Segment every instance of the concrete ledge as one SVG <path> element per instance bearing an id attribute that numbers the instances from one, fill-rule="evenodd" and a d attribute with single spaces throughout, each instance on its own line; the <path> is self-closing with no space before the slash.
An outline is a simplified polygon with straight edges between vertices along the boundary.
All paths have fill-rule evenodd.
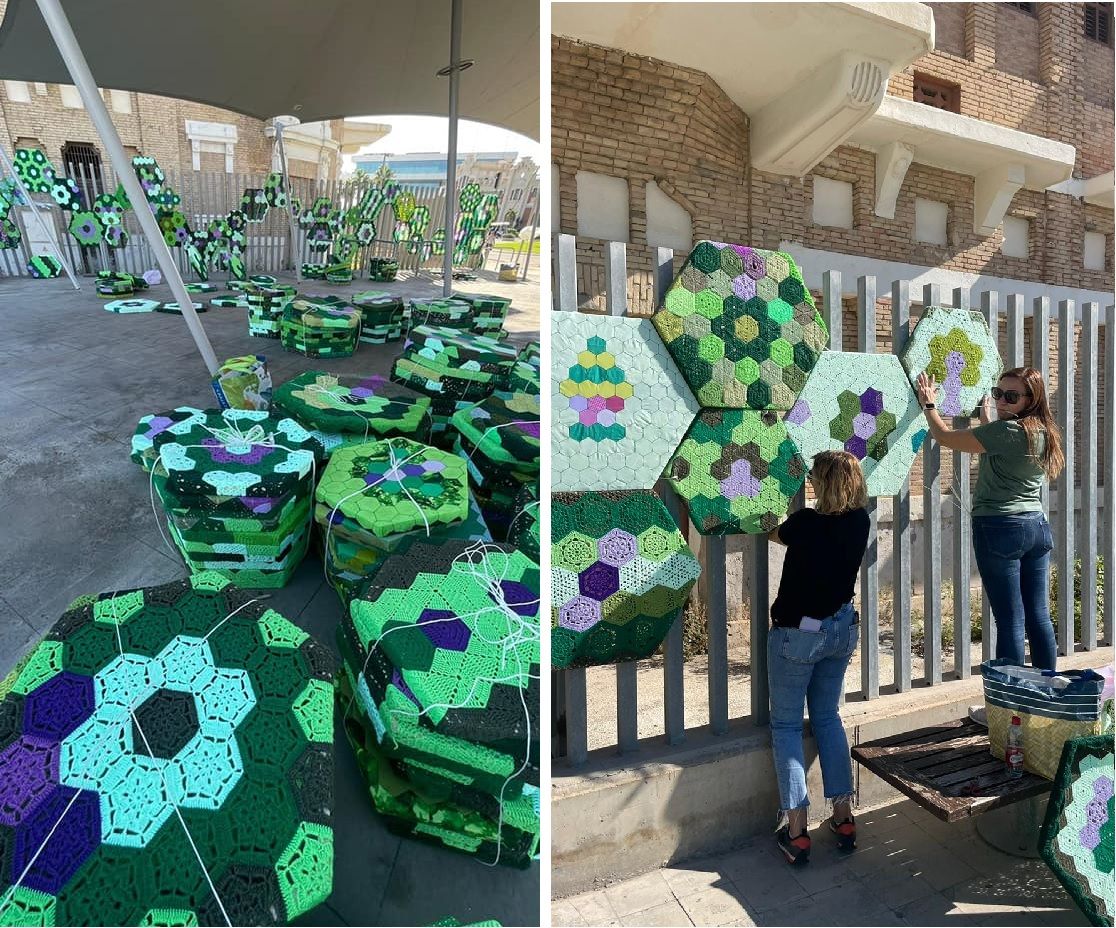
<path id="1" fill-rule="evenodd" d="M 690 857 L 719 853 L 772 828 L 779 803 L 771 757 L 769 731 L 740 720 L 723 736 L 715 737 L 703 732 L 693 733 L 684 745 L 669 747 L 659 739 L 646 739 L 628 764 L 612 750 L 596 752 L 576 775 L 554 775 L 552 798 L 552 892 L 555 899 L 591 889 L 595 881 L 624 879 Z M 851 745 L 962 717 L 970 704 L 982 701 L 982 680 L 978 677 L 846 705 L 842 712 Z M 896 790 L 854 763 L 854 774 L 860 804 L 873 805 L 900 798 Z M 814 801 L 810 820 L 819 822 L 825 815 L 820 768 L 812 738 L 807 737 L 808 786 Z M 1109 658 L 1097 650 L 1061 659 L 1064 670 L 1096 667 Z"/>

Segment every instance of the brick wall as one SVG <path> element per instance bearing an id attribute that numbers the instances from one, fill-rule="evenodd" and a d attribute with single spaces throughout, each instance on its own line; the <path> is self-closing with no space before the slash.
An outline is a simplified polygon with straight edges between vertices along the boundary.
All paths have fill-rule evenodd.
<path id="1" fill-rule="evenodd" d="M 124 145 L 156 158 L 165 170 L 179 172 L 193 171 L 192 150 L 186 131 L 186 120 L 226 123 L 236 126 L 238 139 L 234 148 L 233 173 L 265 173 L 271 170 L 272 140 L 265 136 L 265 122 L 215 107 L 153 95 L 131 93 L 132 113 L 119 113 L 113 109 L 111 98 L 106 93 L 108 110 Z M 0 80 L 0 143 L 10 150 L 18 144 L 32 144 L 43 149 L 57 168 L 62 166 L 61 150 L 67 142 L 91 142 L 103 155 L 103 147 L 85 109 L 64 107 L 58 85 L 46 85 L 46 95 L 40 95 L 30 83 L 31 103 L 15 102 L 8 97 L 6 85 Z M 200 170 L 225 172 L 225 158 L 223 154 L 202 151 Z M 292 161 L 289 166 L 292 176 L 316 178 L 319 172 L 317 163 Z M 327 151 L 322 154 L 329 162 L 322 176 L 336 178 L 340 161 Z M 342 130 L 342 120 L 330 123 L 335 139 Z"/>
<path id="2" fill-rule="evenodd" d="M 830 229 L 812 224 L 813 177 L 791 178 L 754 171 L 747 162 L 747 117 L 702 73 L 659 61 L 563 39 L 555 39 L 552 63 L 552 141 L 561 201 L 560 231 L 577 233 L 576 171 L 587 170 L 626 178 L 630 194 L 629 298 L 636 312 L 651 312 L 651 261 L 645 238 L 644 184 L 651 177 L 692 215 L 695 238 L 729 239 L 769 248 L 790 239 L 814 248 L 959 271 L 1101 290 L 1112 286 L 1111 261 L 1105 271 L 1085 271 L 1082 259 L 1085 228 L 1111 235 L 1113 211 L 1087 205 L 1069 195 L 1025 190 L 1016 194 L 1007 213 L 1030 222 L 1031 252 L 1026 260 L 1001 254 L 1002 231 L 985 236 L 973 232 L 973 177 L 915 163 L 910 167 L 898 197 L 894 220 L 874 216 L 875 154 L 849 145 L 836 149 L 813 172 L 854 185 L 854 228 Z M 997 3 L 933 4 L 941 49 L 924 56 L 889 81 L 890 94 L 911 99 L 915 70 L 959 84 L 962 114 L 1073 144 L 1079 151 L 1075 177 L 1093 177 L 1113 168 L 1112 52 L 1084 37 L 1082 7 L 1071 4 L 1039 4 L 1036 16 Z M 914 202 L 920 196 L 949 204 L 947 245 L 935 246 L 914 241 Z M 582 305 L 600 307 L 604 280 L 601 242 L 579 241 L 579 288 Z"/>

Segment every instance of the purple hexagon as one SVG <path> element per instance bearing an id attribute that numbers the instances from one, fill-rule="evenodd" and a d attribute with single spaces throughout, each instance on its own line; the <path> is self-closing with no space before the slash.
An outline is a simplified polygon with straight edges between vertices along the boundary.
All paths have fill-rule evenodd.
<path id="1" fill-rule="evenodd" d="M 732 462 L 730 470 L 730 476 L 720 483 L 720 492 L 728 499 L 732 500 L 744 496 L 752 499 L 761 493 L 761 481 L 753 476 L 750 462 L 746 459 L 740 458 Z"/>
<path id="2" fill-rule="evenodd" d="M 569 408 L 578 412 L 581 412 L 587 409 L 588 405 L 588 400 L 585 396 L 577 395 L 569 399 Z"/>
<path id="3" fill-rule="evenodd" d="M 597 544 L 600 561 L 618 568 L 628 563 L 638 556 L 638 541 L 634 536 L 618 528 L 610 531 L 598 540 Z"/>
<path id="4" fill-rule="evenodd" d="M 559 608 L 559 626 L 578 632 L 586 632 L 601 620 L 601 611 L 599 603 L 582 596 L 577 596 Z"/>
<path id="5" fill-rule="evenodd" d="M 732 280 L 732 288 L 734 295 L 743 300 L 747 301 L 755 297 L 756 293 L 756 284 L 754 279 L 746 275 L 739 275 Z"/>
<path id="6" fill-rule="evenodd" d="M 804 399 L 799 399 L 787 414 L 784 421 L 799 425 L 801 425 L 808 421 L 812 413 L 808 404 Z"/>
<path id="7" fill-rule="evenodd" d="M 416 624 L 435 647 L 446 650 L 463 651 L 467 648 L 471 635 L 471 629 L 454 613 L 447 610 L 424 609 Z"/>
<path id="8" fill-rule="evenodd" d="M 874 435 L 876 428 L 876 419 L 874 415 L 867 413 L 861 412 L 853 419 L 853 434 L 866 440 Z"/>
<path id="9" fill-rule="evenodd" d="M 862 412 L 875 416 L 883 412 L 884 406 L 884 401 L 883 394 L 879 391 L 873 388 L 868 388 L 861 394 L 860 403 Z"/>
<path id="10" fill-rule="evenodd" d="M 527 617 L 537 615 L 540 600 L 538 592 L 532 590 L 524 584 L 511 580 L 501 580 L 500 585 L 504 603 L 519 615 Z"/>
<path id="11" fill-rule="evenodd" d="M 57 784 L 59 747 L 57 743 L 53 743 L 40 738 L 24 735 L 0 752 L 0 825 L 17 826 L 27 818 Z"/>
<path id="12" fill-rule="evenodd" d="M 619 590 L 619 574 L 617 568 L 611 565 L 598 561 L 581 573 L 579 577 L 579 586 L 582 594 L 598 601 L 602 602 L 611 595 Z"/>
<path id="13" fill-rule="evenodd" d="M 397 669 L 393 669 L 391 681 L 391 685 L 398 689 L 401 693 L 418 707 L 422 708 L 421 704 L 418 699 L 402 677 Z"/>
<path id="14" fill-rule="evenodd" d="M 844 449 L 858 458 L 858 460 L 863 460 L 867 455 L 867 447 L 865 439 L 855 435 L 845 441 L 844 445 Z"/>
<path id="15" fill-rule="evenodd" d="M 67 671 L 62 671 L 28 694 L 24 706 L 24 733 L 50 740 L 61 741 L 91 715 L 95 706 L 94 682 L 92 678 Z"/>
<path id="16" fill-rule="evenodd" d="M 56 896 L 99 845 L 101 835 L 100 802 L 96 792 L 57 785 L 46 798 L 16 831 L 13 851 L 12 873 L 24 875 L 21 885 Z"/>

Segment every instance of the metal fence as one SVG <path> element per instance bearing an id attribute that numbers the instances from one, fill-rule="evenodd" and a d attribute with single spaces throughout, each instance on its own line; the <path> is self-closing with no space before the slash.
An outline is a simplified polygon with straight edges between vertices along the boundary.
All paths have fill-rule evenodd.
<path id="1" fill-rule="evenodd" d="M 1113 414 L 1099 427 L 1098 383 L 1101 373 L 1110 392 L 1116 376 L 1116 338 L 1105 337 L 1102 360 L 1099 334 L 1116 332 L 1116 306 L 1085 302 L 1078 312 L 1074 301 L 1060 301 L 1052 314 L 1049 298 L 1035 299 L 1028 317 L 1022 295 L 981 292 L 979 306 L 998 341 L 1002 325 L 1006 326 L 1005 366 L 1032 365 L 1048 377 L 1052 369 L 1048 333 L 1053 322 L 1058 324 L 1057 387 L 1053 398 L 1065 443 L 1066 469 L 1053 486 L 1055 502 L 1053 562 L 1058 573 L 1057 640 L 1060 654 L 1112 644 L 1116 596 L 1108 595 L 1116 553 L 1113 511 L 1106 502 L 1099 522 L 1100 486 L 1111 487 L 1116 451 Z M 922 446 L 924 590 L 941 590 L 944 558 L 952 554 L 955 578 L 970 576 L 970 455 L 950 451 L 956 509 L 948 539 L 942 536 L 942 447 L 928 436 Z M 703 537 L 702 553 L 708 622 L 708 730 L 723 736 L 729 727 L 729 664 L 725 537 Z M 891 577 L 894 631 L 894 693 L 912 690 L 912 539 L 910 478 L 893 501 L 893 548 Z M 749 536 L 749 600 L 751 657 L 750 722 L 757 727 L 769 720 L 766 656 L 769 608 L 769 541 L 761 535 Z M 943 667 L 941 598 L 924 596 L 924 685 L 936 686 L 970 677 L 972 669 L 969 583 L 953 584 L 954 658 L 948 673 Z M 588 758 L 586 670 L 579 668 L 554 673 L 553 750 L 556 766 L 578 767 Z M 872 529 L 860 576 L 861 602 L 860 699 L 881 699 L 879 625 L 880 574 L 876 499 L 869 501 Z M 673 746 L 686 741 L 682 624 L 679 619 L 664 642 L 664 741 Z M 616 752 L 639 754 L 637 664 L 616 665 Z M 573 235 L 558 235 L 553 252 L 554 310 L 578 310 L 577 242 Z M 625 315 L 628 307 L 627 245 L 609 242 L 604 249 L 605 304 L 610 315 Z M 877 300 L 877 280 L 872 276 L 857 279 L 857 351 L 875 352 Z M 909 337 L 912 297 L 909 281 L 891 282 L 892 352 L 901 354 Z M 843 345 L 842 281 L 839 271 L 824 272 L 821 303 L 833 346 Z M 659 247 L 653 258 L 656 304 L 674 277 L 674 253 Z M 968 308 L 969 292 L 957 288 L 946 305 L 937 285 L 927 285 L 920 294 L 922 306 L 943 305 Z M 995 632 L 985 597 L 982 606 L 981 661 L 994 655 Z M 658 489 L 685 535 L 688 525 L 685 507 L 663 480 Z M 1074 561 L 1081 560 L 1081 635 L 1075 641 Z M 1103 557 L 1105 593 L 1103 597 L 1102 634 L 1098 636 L 1096 561 Z M 1025 358 L 1025 325 L 1031 325 L 1032 358 Z M 803 492 L 792 502 L 792 510 L 806 504 Z M 1080 509 L 1080 534 L 1075 532 L 1075 509 Z M 1104 481 L 1099 481 L 1099 460 L 1104 459 Z M 1043 494 L 1044 507 L 1050 512 L 1049 494 Z M 1075 388 L 1080 397 L 1080 410 L 1075 408 Z"/>
<path id="2" fill-rule="evenodd" d="M 72 214 L 59 209 L 47 194 L 34 196 L 52 225 L 69 261 L 78 274 L 93 274 L 102 269 L 140 273 L 157 265 L 132 209 L 124 214 L 124 226 L 130 237 L 124 248 L 81 247 L 67 231 Z M 265 173 L 185 172 L 165 171 L 168 186 L 181 196 L 180 208 L 193 229 L 205 229 L 210 221 L 238 208 L 244 189 L 264 187 Z M 290 256 L 291 233 L 287 210 L 271 208 L 262 221 L 248 223 L 245 263 L 250 273 L 276 273 L 293 267 Z M 406 244 L 393 241 L 394 213 L 388 204 L 378 217 L 374 242 L 358 250 L 356 268 L 366 267 L 370 256 L 395 257 L 401 270 L 415 272 L 442 267 L 442 257 L 427 255 L 424 249 L 412 254 Z M 298 177 L 288 178 L 289 193 L 300 199 L 303 209 L 310 207 L 317 197 L 326 197 L 342 212 L 357 204 L 372 182 L 371 177 L 318 181 Z M 20 206 L 11 212 L 23 235 L 18 248 L 0 250 L 0 276 L 30 276 L 26 265 L 34 253 L 43 253 L 44 248 L 32 248 L 32 241 L 40 238 L 36 222 L 24 223 Z M 110 164 L 105 163 L 97 174 L 84 165 L 67 168 L 82 190 L 87 204 L 100 194 L 116 192 L 118 180 Z M 445 225 L 445 195 L 429 188 L 402 184 L 399 188 L 415 195 L 416 205 L 428 208 L 430 215 L 429 234 Z M 296 263 L 322 263 L 324 254 L 307 248 L 307 232 L 296 225 L 294 250 Z M 181 249 L 171 248 L 185 277 L 190 272 Z M 469 264 L 481 265 L 488 255 L 484 252 Z"/>

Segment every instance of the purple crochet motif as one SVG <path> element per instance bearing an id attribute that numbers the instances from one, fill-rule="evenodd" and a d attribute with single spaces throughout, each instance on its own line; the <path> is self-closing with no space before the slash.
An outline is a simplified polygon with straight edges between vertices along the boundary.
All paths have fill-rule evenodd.
<path id="1" fill-rule="evenodd" d="M 758 496 L 761 491 L 761 482 L 752 475 L 750 462 L 743 458 L 733 461 L 729 477 L 720 483 L 720 491 L 726 498 L 731 500 L 744 496 L 751 498 Z"/>
<path id="2" fill-rule="evenodd" d="M 397 669 L 393 669 L 391 683 L 394 686 L 407 698 L 417 706 L 421 708 L 421 705 L 418 699 L 410 688 L 406 683 Z"/>
<path id="3" fill-rule="evenodd" d="M 53 895 L 57 895 L 99 845 L 101 835 L 100 800 L 95 792 L 58 785 L 16 831 L 12 860 L 12 870 L 16 875 L 27 871 L 22 883 L 26 887 Z"/>
<path id="4" fill-rule="evenodd" d="M 463 651 L 467 649 L 471 634 L 469 627 L 451 611 L 430 609 L 424 609 L 417 623 L 422 632 L 435 647 L 445 650 Z"/>
<path id="5" fill-rule="evenodd" d="M 51 741 L 62 741 L 92 714 L 95 705 L 94 682 L 92 678 L 66 671 L 62 671 L 27 695 L 24 707 L 24 732 Z"/>
<path id="6" fill-rule="evenodd" d="M 500 585 L 505 602 L 516 614 L 527 617 L 538 614 L 539 596 L 525 585 L 516 581 L 508 580 L 501 580 Z"/>
<path id="7" fill-rule="evenodd" d="M 24 735 L 0 752 L 0 825 L 16 826 L 25 821 L 58 781 L 58 743 Z"/>
<path id="8" fill-rule="evenodd" d="M 601 562 L 596 562 L 579 575 L 579 586 L 582 594 L 600 602 L 602 602 L 619 590 L 619 574 L 617 568 Z"/>
<path id="9" fill-rule="evenodd" d="M 202 440 L 202 445 L 208 449 L 214 462 L 220 464 L 240 464 L 255 465 L 260 463 L 266 456 L 271 449 L 264 445 L 254 444 L 250 446 L 250 450 L 245 454 L 235 454 L 229 451 L 223 443 L 214 438 L 207 438 Z"/>

